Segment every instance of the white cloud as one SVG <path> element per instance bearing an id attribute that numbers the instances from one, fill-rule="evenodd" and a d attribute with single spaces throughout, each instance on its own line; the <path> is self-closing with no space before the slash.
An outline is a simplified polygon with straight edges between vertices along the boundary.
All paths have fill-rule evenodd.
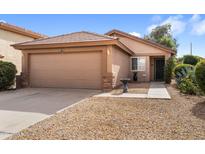
<path id="1" fill-rule="evenodd" d="M 139 37 L 141 37 L 141 34 L 136 32 L 130 32 L 129 34 Z"/>
<path id="2" fill-rule="evenodd" d="M 190 17 L 190 18 L 185 20 L 185 18 L 181 15 L 170 16 L 166 19 L 162 21 L 156 22 L 158 17 L 153 16 L 152 20 L 153 24 L 147 27 L 147 32 L 149 33 L 155 28 L 158 26 L 159 26 L 170 23 L 171 25 L 171 29 L 172 33 L 175 37 L 179 34 L 183 33 L 186 29 L 190 32 L 190 34 L 199 36 L 204 35 L 205 35 L 205 19 L 204 17 L 197 14 L 195 14 Z"/>
<path id="3" fill-rule="evenodd" d="M 171 24 L 171 30 L 173 34 L 173 35 L 177 35 L 183 32 L 184 32 L 184 31 L 186 27 L 186 22 L 182 21 L 183 17 L 184 16 L 178 15 L 176 16 L 171 16 L 161 23 L 161 25 L 167 24 Z"/>
<path id="4" fill-rule="evenodd" d="M 155 28 L 159 25 L 156 24 L 152 24 L 154 25 L 150 25 L 147 29 L 148 34 L 149 33 Z"/>
<path id="5" fill-rule="evenodd" d="M 1 20 L 0 18 L 0 22 L 6 23 L 6 21 L 5 20 Z"/>
<path id="6" fill-rule="evenodd" d="M 201 20 L 193 24 L 192 29 L 192 34 L 195 35 L 204 35 L 205 33 L 205 19 L 203 20 Z"/>
<path id="7" fill-rule="evenodd" d="M 183 32 L 184 32 L 185 29 L 187 24 L 182 20 L 183 18 L 183 16 L 179 15 L 175 15 L 177 16 L 171 16 L 167 18 L 167 19 L 163 21 L 158 24 L 154 24 L 149 26 L 147 29 L 147 30 L 149 33 L 153 30 L 152 29 L 158 26 L 160 26 L 166 24 L 171 24 L 171 30 L 173 34 L 174 35 L 176 36 L 177 35 Z"/>
<path id="8" fill-rule="evenodd" d="M 160 18 L 162 17 L 158 15 L 154 15 L 151 20 L 153 21 L 151 22 L 156 22 L 154 23 L 159 22 L 163 19 Z"/>
<path id="9" fill-rule="evenodd" d="M 196 14 L 194 14 L 189 21 L 192 23 L 195 22 L 199 21 L 201 19 L 200 15 Z"/>
<path id="10" fill-rule="evenodd" d="M 196 15 L 193 15 L 189 21 L 190 21 L 191 26 L 192 30 L 191 29 L 191 34 L 196 35 L 200 35 L 198 36 L 203 35 L 205 34 L 205 19 L 202 19 L 200 15 L 194 14 Z"/>

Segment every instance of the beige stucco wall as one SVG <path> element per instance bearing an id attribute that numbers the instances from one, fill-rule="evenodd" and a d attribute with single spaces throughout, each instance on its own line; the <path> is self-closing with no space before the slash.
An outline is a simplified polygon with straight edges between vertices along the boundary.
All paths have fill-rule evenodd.
<path id="1" fill-rule="evenodd" d="M 119 37 L 120 41 L 128 47 L 137 55 L 143 55 L 152 56 L 157 55 L 155 56 L 163 55 L 167 55 L 167 56 L 171 55 L 171 54 L 167 52 L 157 48 L 153 47 L 153 46 L 142 43 L 129 38 L 120 36 L 121 35 L 117 35 L 115 36 Z"/>
<path id="2" fill-rule="evenodd" d="M 145 71 L 141 71 L 137 73 L 138 75 L 138 81 L 144 82 L 149 81 L 150 81 L 153 75 L 153 71 L 151 71 L 152 67 L 151 69 L 150 57 L 153 56 L 160 56 L 158 57 L 164 56 L 166 59 L 170 57 L 171 55 L 172 54 L 165 51 L 154 47 L 137 41 L 130 38 L 125 37 L 118 34 L 113 35 L 117 37 L 118 37 L 121 42 L 132 50 L 135 54 L 134 56 L 142 56 L 146 58 L 146 69 Z M 130 76 L 132 79 L 132 72 L 129 73 L 131 74 Z"/>
<path id="3" fill-rule="evenodd" d="M 137 73 L 138 81 L 141 82 L 146 82 L 150 81 L 150 61 L 149 56 L 140 56 L 144 58 L 145 58 L 145 71 L 138 71 Z M 131 79 L 133 77 L 133 73 L 131 73 Z"/>
<path id="4" fill-rule="evenodd" d="M 0 55 L 4 56 L 4 58 L 0 60 L 7 61 L 14 63 L 16 65 L 18 73 L 16 74 L 20 74 L 20 73 L 22 69 L 22 54 L 20 50 L 17 50 L 10 46 L 12 44 L 13 44 L 26 41 L 33 40 L 33 38 L 32 38 L 18 34 L 11 32 L 0 29 Z"/>
<path id="5" fill-rule="evenodd" d="M 120 80 L 121 78 L 125 78 L 129 77 L 130 69 L 130 56 L 126 54 L 126 53 L 115 47 L 112 47 L 112 72 L 114 77 L 113 80 L 113 87 L 117 86 L 121 84 Z"/>

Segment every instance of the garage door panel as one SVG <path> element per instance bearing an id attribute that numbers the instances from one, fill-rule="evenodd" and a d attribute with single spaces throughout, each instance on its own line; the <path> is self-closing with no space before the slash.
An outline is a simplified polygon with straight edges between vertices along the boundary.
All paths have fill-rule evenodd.
<path id="1" fill-rule="evenodd" d="M 32 72 L 34 72 L 38 72 L 34 74 L 34 73 L 32 75 L 32 77 L 38 77 L 43 76 L 47 77 L 49 75 L 53 75 L 50 77 L 58 77 L 58 75 L 63 75 L 59 77 L 62 78 L 82 78 L 82 79 L 90 77 L 93 79 L 95 78 L 99 78 L 101 75 L 96 73 L 94 69 L 92 70 L 77 70 L 77 69 L 73 71 L 72 70 L 68 70 L 62 69 L 57 70 L 56 71 L 54 67 L 53 69 L 49 70 L 48 69 L 46 70 L 47 69 L 41 70 L 36 69 L 34 70 L 33 68 Z M 53 71 L 55 70 L 55 75 L 52 74 L 54 74 Z M 69 73 L 69 77 L 68 75 Z"/>
<path id="2" fill-rule="evenodd" d="M 33 72 L 31 79 L 33 81 L 35 79 L 41 79 L 45 80 L 43 79 L 50 80 L 48 79 L 53 80 L 87 80 L 85 81 L 92 80 L 99 80 L 100 76 L 101 75 L 94 75 L 97 73 L 88 73 L 90 74 L 81 72 L 74 74 L 69 74 L 69 77 L 68 75 L 67 77 L 68 73 L 64 72 L 65 73 L 61 75 L 60 73 L 62 72 L 56 72 L 56 74 L 54 75 L 51 73 L 46 73 L 46 69 L 45 71 L 39 71 L 38 70 L 38 74 L 36 73 L 35 74 L 35 76 Z M 90 78 L 91 75 L 92 77 L 92 79 L 88 79 Z M 49 78 L 47 77 L 50 76 Z M 36 70 L 35 72 L 36 72 L 37 72 Z"/>
<path id="3" fill-rule="evenodd" d="M 79 53 L 57 54 L 34 54 L 30 55 L 30 85 L 33 87 L 54 87 L 77 88 L 101 89 L 101 53 L 99 52 L 88 52 L 90 53 L 84 52 L 86 53 Z"/>
<path id="4" fill-rule="evenodd" d="M 31 87 L 50 87 L 65 88 L 77 88 L 82 89 L 80 88 L 89 89 L 101 89 L 95 85 L 98 85 L 98 82 L 95 83 L 95 82 L 89 80 L 85 81 L 86 80 L 70 80 L 70 81 L 69 85 L 65 84 L 65 82 L 59 81 L 57 86 L 55 81 L 54 83 L 53 80 L 49 80 L 45 82 L 42 80 L 38 81 L 33 81 L 33 83 L 31 84 L 35 85 Z"/>

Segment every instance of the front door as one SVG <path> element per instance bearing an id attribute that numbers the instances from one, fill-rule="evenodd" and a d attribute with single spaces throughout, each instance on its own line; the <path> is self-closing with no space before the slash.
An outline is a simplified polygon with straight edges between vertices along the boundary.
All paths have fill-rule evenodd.
<path id="1" fill-rule="evenodd" d="M 158 81 L 163 81 L 164 79 L 164 68 L 165 62 L 164 58 L 159 58 L 161 59 L 155 59 L 155 80 Z"/>

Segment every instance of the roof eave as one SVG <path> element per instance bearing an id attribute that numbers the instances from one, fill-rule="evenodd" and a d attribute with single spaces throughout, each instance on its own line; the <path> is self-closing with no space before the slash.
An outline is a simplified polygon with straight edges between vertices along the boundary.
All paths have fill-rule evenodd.
<path id="1" fill-rule="evenodd" d="M 75 47 L 92 46 L 99 46 L 108 45 L 112 45 L 116 43 L 115 40 L 104 40 L 102 41 L 91 41 L 79 42 L 65 43 L 61 43 L 45 44 L 41 44 L 25 45 L 20 44 L 22 43 L 18 44 L 14 44 L 10 46 L 12 46 L 16 49 L 24 50 L 37 49 L 43 49 L 54 48 L 58 48 Z"/>
<path id="2" fill-rule="evenodd" d="M 28 30 L 25 30 L 19 27 L 20 28 L 14 27 L 11 26 L 13 25 L 3 24 L 5 23 L 0 23 L 0 29 L 1 29 L 12 32 L 23 35 L 29 37 L 36 39 L 48 37 L 45 35 L 43 35 L 36 33 L 33 32 Z"/>
<path id="3" fill-rule="evenodd" d="M 131 55 L 131 56 L 135 54 L 135 53 L 122 43 L 120 41 L 116 40 L 116 45 L 121 48 L 121 49 L 125 51 L 130 55 Z"/>
<path id="4" fill-rule="evenodd" d="M 128 54 L 130 55 L 134 55 L 134 52 L 133 52 L 123 44 L 119 41 L 116 39 L 112 40 L 96 41 L 83 42 L 79 42 L 65 43 L 46 44 L 27 45 L 22 45 L 21 43 L 17 44 L 10 45 L 16 49 L 23 50 L 42 49 L 45 49 L 60 48 L 78 47 L 95 46 L 100 46 L 115 45 L 122 49 L 124 51 Z"/>

